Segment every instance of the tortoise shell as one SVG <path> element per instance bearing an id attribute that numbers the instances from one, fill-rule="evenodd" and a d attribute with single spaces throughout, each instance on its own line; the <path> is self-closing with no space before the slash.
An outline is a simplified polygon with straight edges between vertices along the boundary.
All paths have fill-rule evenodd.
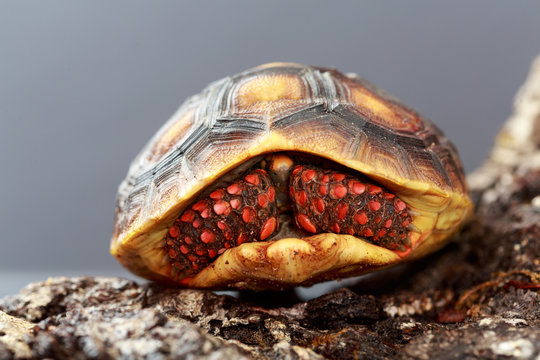
<path id="1" fill-rule="evenodd" d="M 320 68 L 291 63 L 271 63 L 254 68 L 211 84 L 199 94 L 189 98 L 152 138 L 131 164 L 126 178 L 119 187 L 111 247 L 111 253 L 129 270 L 145 278 L 201 288 L 226 288 L 277 289 L 362 274 L 422 256 L 443 246 L 473 211 L 459 158 L 454 147 L 432 123 L 402 103 L 355 75 L 345 75 L 333 69 Z M 203 269 L 189 276 L 178 277 L 164 242 L 170 228 L 184 211 L 228 174 L 234 174 L 267 154 L 283 152 L 327 159 L 355 173 L 361 174 L 399 197 L 407 206 L 415 231 L 410 233 L 410 251 L 402 252 L 379 246 L 361 236 L 326 231 L 317 234 L 297 232 L 286 238 L 273 237 L 228 248 Z"/>

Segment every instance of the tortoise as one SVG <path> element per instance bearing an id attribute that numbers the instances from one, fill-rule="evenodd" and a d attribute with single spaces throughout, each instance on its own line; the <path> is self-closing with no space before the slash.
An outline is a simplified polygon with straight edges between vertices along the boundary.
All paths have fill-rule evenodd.
<path id="1" fill-rule="evenodd" d="M 363 274 L 415 259 L 441 248 L 470 216 L 472 207 L 460 160 L 455 148 L 437 127 L 418 113 L 360 77 L 335 70 L 292 63 L 269 63 L 212 83 L 199 94 L 188 99 L 151 139 L 134 160 L 118 191 L 111 251 L 121 264 L 134 273 L 149 279 L 189 287 L 219 289 L 281 289 Z"/>

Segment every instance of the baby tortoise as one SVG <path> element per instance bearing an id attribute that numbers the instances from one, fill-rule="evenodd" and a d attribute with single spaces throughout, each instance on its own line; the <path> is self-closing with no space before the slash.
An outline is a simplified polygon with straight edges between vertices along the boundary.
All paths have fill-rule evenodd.
<path id="1" fill-rule="evenodd" d="M 119 187 L 111 252 L 126 268 L 145 278 L 199 288 L 279 289 L 362 274 L 421 257 L 442 247 L 473 212 L 461 164 L 455 148 L 431 122 L 373 85 L 354 75 L 345 75 L 336 70 L 289 63 L 269 63 L 213 83 L 199 94 L 189 98 L 149 142 L 131 164 L 127 177 Z"/>

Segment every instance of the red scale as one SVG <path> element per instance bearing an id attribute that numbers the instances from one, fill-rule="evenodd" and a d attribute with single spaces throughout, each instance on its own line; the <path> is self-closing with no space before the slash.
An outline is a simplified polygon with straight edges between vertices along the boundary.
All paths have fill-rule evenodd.
<path id="1" fill-rule="evenodd" d="M 278 229 L 279 216 L 275 202 L 275 190 L 269 177 L 264 170 L 254 170 L 227 187 L 213 191 L 205 198 L 196 202 L 182 214 L 174 225 L 169 229 L 165 246 L 173 266 L 185 275 L 192 275 L 208 265 L 220 254 L 232 247 L 246 242 L 264 240 L 270 237 Z M 248 199 L 256 199 L 254 205 L 250 206 L 244 205 L 253 202 Z"/>
<path id="2" fill-rule="evenodd" d="M 333 170 L 327 170 L 310 166 L 298 165 L 290 172 L 288 192 L 297 226 L 311 234 L 329 232 L 347 234 L 360 237 L 392 250 L 405 251 L 411 246 L 408 236 L 408 227 L 412 220 L 405 203 L 393 194 L 367 179 Z M 229 248 L 248 242 L 269 240 L 279 227 L 279 215 L 276 202 L 276 189 L 269 175 L 264 170 L 258 169 L 250 172 L 226 187 L 215 190 L 183 212 L 175 223 L 170 227 L 165 240 L 164 250 L 169 254 L 171 265 L 178 269 L 180 277 L 194 275 L 208 265 Z"/>
<path id="3" fill-rule="evenodd" d="M 295 194 L 293 207 L 297 225 L 310 233 L 323 232 L 345 233 L 361 237 L 376 244 L 393 250 L 406 251 L 411 245 L 408 236 L 408 226 L 412 220 L 406 209 L 405 203 L 378 185 L 373 184 L 370 180 L 332 170 L 318 169 L 311 166 L 297 165 L 292 173 L 290 183 L 290 193 Z M 306 194 L 307 199 L 318 199 L 310 202 L 299 201 L 298 193 Z M 323 189 L 330 188 L 328 193 Z"/>

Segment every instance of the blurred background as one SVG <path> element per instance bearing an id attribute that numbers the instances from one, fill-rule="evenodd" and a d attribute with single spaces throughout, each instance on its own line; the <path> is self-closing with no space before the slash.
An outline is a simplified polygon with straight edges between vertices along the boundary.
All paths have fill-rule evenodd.
<path id="1" fill-rule="evenodd" d="M 511 111 L 513 96 L 525 78 L 531 61 L 540 50 L 540 2 L 451 1 L 444 4 L 428 1 L 266 1 L 92 1 L 3 1 L 0 5 L 0 296 L 16 293 L 29 281 L 41 281 L 52 275 L 110 275 L 131 276 L 108 253 L 116 189 L 125 176 L 130 161 L 187 96 L 199 92 L 207 83 L 265 62 L 290 61 L 337 68 L 345 72 L 355 72 L 378 85 L 433 120 L 458 147 L 468 173 L 486 158 L 495 135 Z"/>

